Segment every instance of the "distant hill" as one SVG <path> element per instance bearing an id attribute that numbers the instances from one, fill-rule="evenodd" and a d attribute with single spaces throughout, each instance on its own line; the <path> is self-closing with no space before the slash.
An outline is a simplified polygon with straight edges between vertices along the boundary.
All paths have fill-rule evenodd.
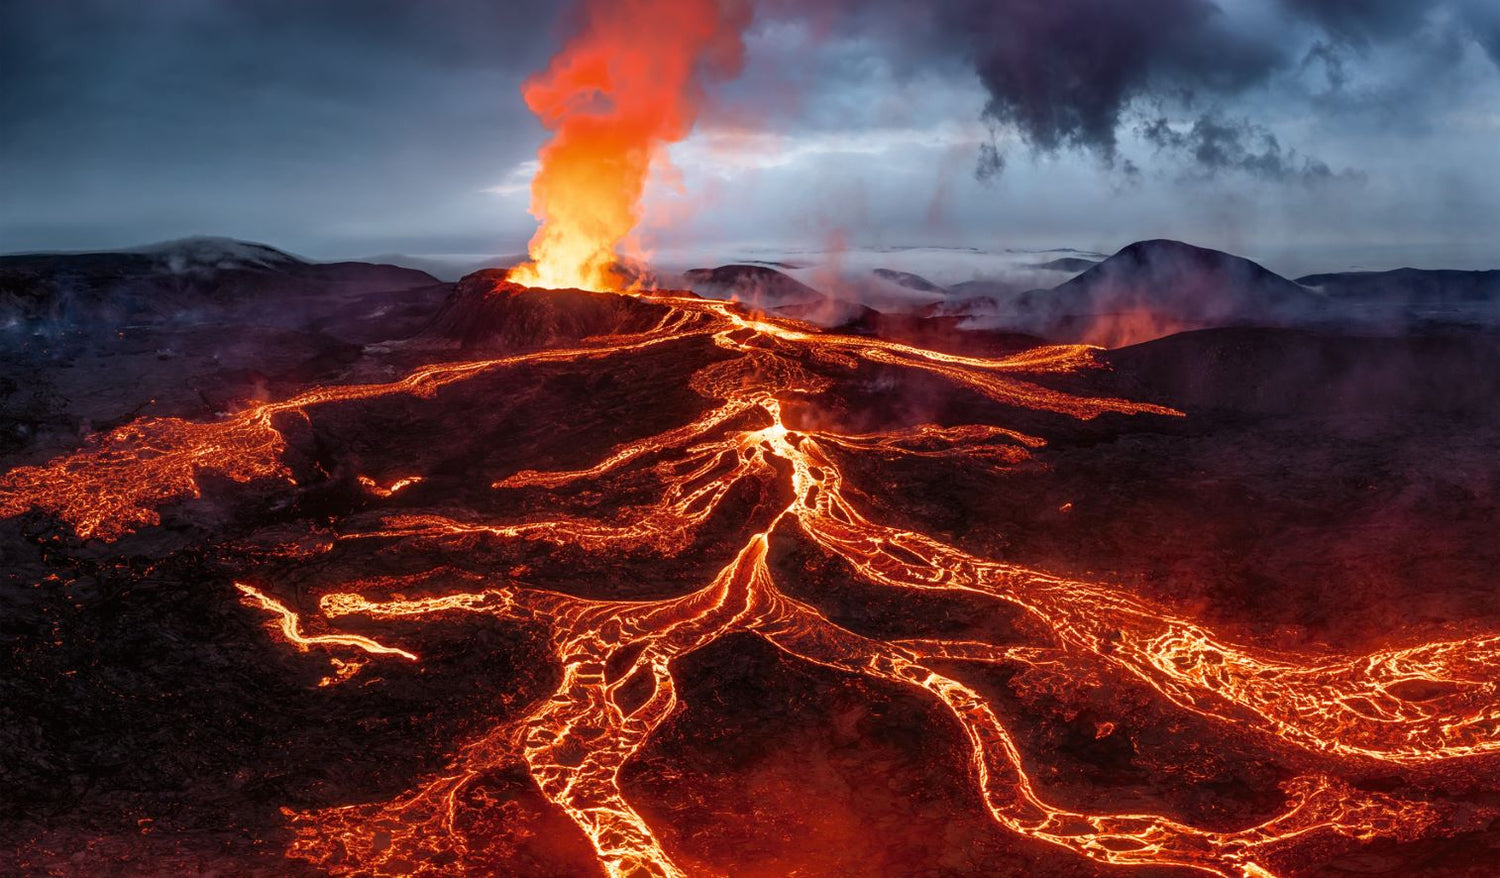
<path id="1" fill-rule="evenodd" d="M 1023 294 L 1017 305 L 1040 315 L 1059 316 L 1125 312 L 1143 310 L 1175 316 L 1186 321 L 1255 323 L 1268 318 L 1306 315 L 1320 310 L 1323 298 L 1249 260 L 1230 254 L 1165 239 L 1133 243 L 1075 278 L 1048 291 Z"/>
<path id="2" fill-rule="evenodd" d="M 1045 270 L 1072 273 L 1077 273 L 1085 271 L 1098 264 L 1097 260 L 1075 257 L 1063 257 L 1039 264 L 1034 267 Z"/>
<path id="3" fill-rule="evenodd" d="M 896 285 L 921 292 L 942 294 L 949 291 L 945 288 L 936 284 L 919 275 L 910 272 L 894 270 L 886 268 L 876 268 L 871 271 L 876 277 Z"/>
<path id="4" fill-rule="evenodd" d="M 113 324 L 145 319 L 192 319 L 210 310 L 266 308 L 274 319 L 275 309 L 293 301 L 326 309 L 338 307 L 341 296 L 362 295 L 438 285 L 439 281 L 427 273 L 403 267 L 352 262 L 313 263 L 267 245 L 201 236 L 113 252 L 37 253 L 0 256 L 0 323 L 62 325 Z"/>
<path id="5" fill-rule="evenodd" d="M 817 303 L 825 299 L 821 293 L 781 272 L 766 265 L 732 264 L 709 269 L 701 268 L 691 269 L 683 273 L 683 277 L 691 291 L 710 298 L 730 299 L 767 310 L 773 310 L 790 306 L 805 306 Z"/>
<path id="6" fill-rule="evenodd" d="M 1190 329 L 1219 326 L 1298 325 L 1327 318 L 1327 298 L 1282 277 L 1249 260 L 1234 255 L 1169 240 L 1135 242 L 1061 285 L 1045 290 L 987 292 L 968 301 L 948 301 L 930 311 L 935 316 L 969 316 L 975 325 L 1031 332 L 1051 338 L 1117 346 Z"/>
<path id="7" fill-rule="evenodd" d="M 1082 341 L 1114 348 L 1189 330 L 1229 327 L 1283 327 L 1352 332 L 1396 334 L 1440 326 L 1500 326 L 1500 271 L 1405 270 L 1314 274 L 1293 281 L 1239 256 L 1168 240 L 1151 240 L 1133 243 L 1099 263 L 1070 257 L 1037 267 L 1074 268 L 1087 263 L 1086 270 L 1073 279 L 1049 289 L 1019 290 L 986 280 L 950 285 L 950 299 L 921 310 L 924 316 L 965 318 L 965 327 L 1007 329 L 1039 334 L 1056 340 Z"/>
<path id="8" fill-rule="evenodd" d="M 472 273 L 489 269 L 508 269 L 526 260 L 526 254 L 500 255 L 478 259 L 460 256 L 448 258 L 435 256 L 429 257 L 411 256 L 395 253 L 390 253 L 362 258 L 356 261 L 374 264 L 387 264 L 420 270 L 444 282 L 455 282 Z"/>
<path id="9" fill-rule="evenodd" d="M 923 316 L 935 318 L 951 318 L 987 319 L 1015 313 L 1016 303 L 1020 296 L 1029 291 L 1002 280 L 976 280 L 962 282 L 950 286 L 950 299 L 927 306 L 919 312 Z"/>
<path id="10" fill-rule="evenodd" d="M 125 249 L 119 253 L 149 257 L 156 260 L 168 270 L 176 272 L 257 268 L 273 269 L 293 265 L 308 265 L 309 261 L 267 245 L 222 237 L 206 236 L 195 236 Z M 108 253 L 62 254 L 56 256 L 108 256 Z"/>
<path id="11" fill-rule="evenodd" d="M 709 269 L 691 269 L 683 273 L 682 280 L 690 291 L 712 298 L 733 300 L 762 311 L 827 327 L 840 326 L 867 320 L 880 312 L 860 302 L 831 297 L 765 264 L 732 264 Z"/>
<path id="12" fill-rule="evenodd" d="M 1500 270 L 1478 271 L 1430 270 L 1403 268 L 1391 271 L 1330 273 L 1309 275 L 1298 279 L 1297 283 L 1315 288 L 1331 297 L 1369 301 L 1425 304 L 1500 301 Z"/>

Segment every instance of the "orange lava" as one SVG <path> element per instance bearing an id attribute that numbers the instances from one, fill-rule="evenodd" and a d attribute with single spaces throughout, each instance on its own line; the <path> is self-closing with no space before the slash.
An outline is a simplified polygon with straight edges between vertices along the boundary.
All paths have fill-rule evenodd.
<path id="1" fill-rule="evenodd" d="M 580 29 L 542 73 L 527 80 L 522 90 L 527 104 L 553 136 L 539 153 L 539 168 L 533 180 L 531 211 L 541 223 L 529 246 L 530 261 L 512 270 L 511 280 L 532 287 L 619 290 L 626 284 L 615 269 L 617 247 L 640 221 L 639 205 L 651 170 L 665 161 L 664 149 L 689 135 L 701 107 L 704 77 L 736 74 L 742 62 L 741 32 L 750 20 L 750 3 L 733 0 L 588 0 L 582 5 Z"/>
<path id="2" fill-rule="evenodd" d="M 304 635 L 301 630 L 301 623 L 299 614 L 254 587 L 237 583 L 236 588 L 246 597 L 247 601 L 275 615 L 279 620 L 278 627 L 283 637 L 298 649 L 304 651 L 313 646 L 330 647 L 348 647 L 358 649 L 374 655 L 397 655 L 416 662 L 417 656 L 404 650 L 386 646 L 366 637 L 347 634 Z"/>
<path id="3" fill-rule="evenodd" d="M 422 598 L 403 598 L 423 577 L 352 583 L 320 600 L 318 626 L 355 616 L 374 621 L 478 614 L 529 619 L 545 627 L 562 674 L 558 687 L 517 721 L 494 727 L 454 752 L 446 771 L 398 799 L 288 815 L 297 836 L 287 854 L 337 874 L 402 875 L 424 860 L 463 862 L 471 851 L 459 819 L 465 788 L 497 767 L 523 765 L 542 794 L 579 825 L 609 875 L 682 875 L 685 870 L 621 790 L 620 773 L 679 704 L 674 662 L 730 633 L 751 633 L 798 660 L 911 689 L 931 699 L 965 734 L 976 801 L 1000 827 L 1104 864 L 1183 867 L 1226 876 L 1268 876 L 1279 853 L 1312 834 L 1412 839 L 1434 830 L 1442 818 L 1429 804 L 1354 788 L 1330 774 L 1312 771 L 1288 783 L 1283 811 L 1261 824 L 1228 830 L 1191 826 L 1161 814 L 1073 810 L 1048 801 L 1026 769 L 1028 759 L 984 695 L 939 669 L 955 662 L 1047 665 L 1082 682 L 1089 662 L 1123 669 L 1181 709 L 1326 764 L 1421 766 L 1500 752 L 1500 635 L 1436 642 L 1356 656 L 1281 653 L 1228 641 L 1202 625 L 1107 582 L 1083 582 L 970 554 L 929 535 L 880 523 L 877 509 L 851 498 L 841 462 L 852 456 L 953 458 L 1010 466 L 1045 444 L 1040 437 L 982 423 L 853 434 L 789 426 L 783 406 L 812 400 L 838 373 L 862 362 L 924 372 L 1006 405 L 1088 419 L 1107 413 L 1177 416 L 1172 410 L 1123 400 L 1086 398 L 1046 388 L 1021 376 L 1078 371 L 1094 364 L 1089 347 L 1046 347 L 1007 357 L 959 356 L 877 339 L 823 333 L 802 324 L 748 314 L 735 304 L 673 295 L 650 295 L 668 314 L 655 331 L 522 355 L 426 367 L 395 383 L 321 388 L 210 425 L 150 420 L 43 467 L 17 469 L 0 480 L 0 511 L 40 507 L 72 523 L 80 535 L 111 538 L 154 521 L 156 505 L 194 494 L 193 473 L 207 469 L 246 478 L 283 476 L 273 419 L 335 401 L 430 392 L 445 384 L 525 363 L 594 360 L 693 338 L 711 338 L 726 357 L 692 375 L 692 386 L 708 400 L 704 413 L 673 429 L 615 448 L 592 466 L 565 472 L 522 471 L 495 483 L 494 490 L 533 492 L 543 510 L 555 489 L 628 471 L 649 474 L 661 487 L 657 500 L 601 520 L 544 512 L 520 521 L 460 521 L 436 513 L 404 512 L 340 539 L 400 541 L 533 540 L 602 552 L 642 546 L 666 556 L 683 551 L 737 484 L 779 485 L 784 504 L 762 512 L 730 562 L 690 595 L 650 601 L 588 600 L 469 573 L 464 590 Z M 1021 607 L 1048 636 L 1038 643 L 871 639 L 842 627 L 779 589 L 766 560 L 772 544 L 794 533 L 846 563 L 861 580 L 899 592 L 963 592 Z M 291 644 L 356 647 L 379 660 L 413 655 L 358 635 L 305 635 L 301 618 L 261 591 L 240 585 L 247 598 L 280 617 L 280 632 Z M 1411 684 L 1434 684 L 1423 698 L 1406 697 Z M 632 685 L 648 694 L 627 702 L 621 694 Z"/>
<path id="4" fill-rule="evenodd" d="M 418 476 L 402 477 L 394 480 L 387 486 L 382 486 L 372 478 L 368 476 L 361 475 L 357 479 L 360 485 L 375 497 L 388 498 L 403 490 L 423 481 L 422 477 Z"/>

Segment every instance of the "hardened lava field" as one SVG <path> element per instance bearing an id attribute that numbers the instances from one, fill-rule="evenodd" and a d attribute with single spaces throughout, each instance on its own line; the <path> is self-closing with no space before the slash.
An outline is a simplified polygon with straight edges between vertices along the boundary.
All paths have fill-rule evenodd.
<path id="1" fill-rule="evenodd" d="M 686 294 L 537 291 L 479 274 L 468 279 L 425 336 L 388 348 L 384 371 L 357 368 L 209 419 L 147 415 L 96 434 L 73 452 L 14 464 L 0 479 L 7 572 L 6 838 L 25 873 L 808 875 L 973 874 L 1483 874 L 1494 863 L 1500 741 L 1500 618 L 1482 537 L 1497 470 L 1483 452 L 1494 428 L 1310 402 L 1257 418 L 1201 403 L 1203 388 L 1151 382 L 1152 353 L 1047 345 L 998 336 L 932 345 L 832 332 Z M 1215 342 L 1254 346 L 1265 339 L 1231 330 Z M 1440 490 L 1457 471 L 1469 494 Z"/>

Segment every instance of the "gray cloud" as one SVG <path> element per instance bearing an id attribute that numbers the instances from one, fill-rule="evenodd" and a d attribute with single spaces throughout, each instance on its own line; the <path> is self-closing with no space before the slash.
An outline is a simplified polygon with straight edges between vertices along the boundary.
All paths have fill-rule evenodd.
<path id="1" fill-rule="evenodd" d="M 1357 179 L 1358 175 L 1347 171 L 1337 174 L 1323 161 L 1302 155 L 1293 149 L 1284 149 L 1279 140 L 1269 129 L 1245 119 L 1230 119 L 1211 113 L 1200 116 L 1186 129 L 1174 128 L 1164 116 L 1144 121 L 1138 127 L 1139 135 L 1158 150 L 1187 157 L 1192 167 L 1207 175 L 1235 171 L 1260 179 L 1279 182 L 1296 181 L 1306 183 L 1326 182 L 1335 178 Z"/>
<path id="2" fill-rule="evenodd" d="M 1426 0 L 1280 0 L 1282 6 L 1293 14 L 1314 21 L 1335 38 L 1356 44 L 1388 39 L 1411 32 L 1437 9 L 1451 4 Z"/>
<path id="3" fill-rule="evenodd" d="M 1236 167 L 1260 177 L 1286 180 L 1318 178 L 1319 161 L 1310 158 L 1288 170 L 1288 153 L 1268 145 L 1259 151 L 1234 148 L 1247 140 L 1244 124 L 1228 130 L 1222 120 L 1252 93 L 1285 83 L 1313 64 L 1322 65 L 1331 92 L 1349 85 L 1348 58 L 1381 46 L 1400 45 L 1411 54 L 1432 54 L 1427 66 L 1455 66 L 1465 43 L 1481 42 L 1500 63 L 1500 11 L 1492 0 L 1281 0 L 1275 5 L 1221 3 L 1205 0 L 960 0 L 932 5 L 929 18 L 914 21 L 910 5 L 900 0 L 858 4 L 849 16 L 855 26 L 885 36 L 896 52 L 944 61 L 956 51 L 967 60 L 988 94 L 985 116 L 1015 131 L 1033 150 L 1046 153 L 1078 148 L 1114 166 L 1122 133 L 1145 122 L 1148 131 L 1164 107 L 1197 120 L 1194 148 L 1170 150 L 1217 172 Z M 1005 163 L 986 149 L 979 176 L 990 177 Z M 1271 137 L 1266 120 L 1251 120 L 1258 141 Z M 1420 117 L 1423 107 L 1406 103 L 1407 113 Z"/>
<path id="4" fill-rule="evenodd" d="M 1475 38 L 1486 50 L 1496 65 L 1500 67 L 1500 5 L 1490 0 L 1471 0 L 1465 18 L 1465 22 Z"/>
<path id="5" fill-rule="evenodd" d="M 963 36 L 977 73 L 992 97 L 986 111 L 994 119 L 1016 126 L 1031 144 L 1044 150 L 1081 145 L 1113 161 L 1122 115 L 1131 101 L 1153 92 L 1175 91 L 1189 97 L 1201 91 L 1231 92 L 1263 78 L 1278 61 L 1273 50 L 1221 27 L 1216 8 L 1203 0 L 1142 0 L 1126 4 L 1103 0 L 1040 3 L 1029 0 L 971 0 L 942 6 L 940 20 L 955 36 Z"/>

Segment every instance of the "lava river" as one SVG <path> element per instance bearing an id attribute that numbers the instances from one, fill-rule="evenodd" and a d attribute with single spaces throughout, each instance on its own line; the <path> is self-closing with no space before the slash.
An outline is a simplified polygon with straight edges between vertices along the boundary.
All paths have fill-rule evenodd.
<path id="1" fill-rule="evenodd" d="M 425 662 L 417 631 L 482 616 L 519 622 L 540 632 L 556 669 L 552 689 L 450 746 L 442 767 L 391 799 L 285 809 L 287 863 L 330 874 L 433 874 L 488 869 L 505 873 L 473 812 L 501 805 L 473 792 L 497 772 L 522 769 L 538 793 L 582 832 L 603 872 L 617 876 L 739 873 L 733 849 L 709 857 L 633 800 L 627 774 L 686 703 L 679 668 L 709 645 L 756 639 L 790 662 L 921 698 L 962 743 L 961 779 L 973 810 L 1001 830 L 1097 867 L 1179 867 L 1233 877 L 1295 872 L 1309 849 L 1379 839 L 1420 840 L 1459 832 L 1453 809 L 1436 798 L 1352 780 L 1375 775 L 1477 773 L 1500 751 L 1500 634 L 1398 645 L 1359 655 L 1258 648 L 1112 581 L 1085 581 L 983 555 L 916 525 L 902 512 L 903 498 L 860 489 L 855 471 L 907 461 L 998 470 L 1024 465 L 1049 443 L 1036 425 L 1113 418 L 1180 420 L 1182 413 L 1160 406 L 1055 389 L 1098 365 L 1090 347 L 1048 346 L 991 356 L 957 354 L 755 315 L 735 304 L 667 293 L 569 293 L 627 315 L 608 331 L 501 356 L 423 366 L 391 382 L 318 387 L 204 424 L 167 418 L 139 420 L 97 438 L 77 453 L 0 477 L 0 515 L 47 514 L 68 523 L 78 538 L 113 542 L 161 524 L 161 510 L 201 495 L 204 483 L 293 489 L 289 434 L 331 412 L 403 399 L 433 406 L 464 383 L 563 364 L 602 376 L 648 354 L 676 363 L 699 405 L 661 430 L 654 425 L 682 409 L 670 405 L 640 421 L 653 427 L 575 467 L 516 467 L 472 476 L 497 500 L 460 509 L 431 499 L 432 473 L 413 471 L 359 477 L 370 505 L 357 515 L 335 516 L 316 539 L 266 549 L 276 563 L 245 563 L 222 587 L 265 620 L 265 634 L 291 650 L 328 656 L 324 687 L 350 686 L 385 669 Z M 990 689 L 968 673 L 985 667 L 1041 672 L 1058 690 L 1099 688 L 1101 680 L 1293 767 L 1268 811 L 1241 824 L 1053 796 L 1037 773 L 1050 754 L 1030 751 Z M 795 549 L 900 602 L 938 595 L 1008 606 L 1019 618 L 1014 639 L 886 637 L 839 622 L 775 555 Z M 872 371 L 906 376 L 983 402 L 973 423 L 863 423 L 819 415 L 823 395 Z M 558 558 L 651 558 L 661 565 L 713 562 L 691 588 L 616 596 L 532 580 L 527 565 L 481 561 L 521 544 Z M 403 568 L 296 589 L 281 580 L 289 568 L 343 550 L 401 554 Z M 521 303 L 552 294 L 499 285 L 491 295 Z M 395 428 L 375 427 L 359 440 L 374 447 Z M 1027 415 L 1014 423 L 989 423 L 995 411 Z M 789 804 L 816 816 L 817 800 Z"/>

